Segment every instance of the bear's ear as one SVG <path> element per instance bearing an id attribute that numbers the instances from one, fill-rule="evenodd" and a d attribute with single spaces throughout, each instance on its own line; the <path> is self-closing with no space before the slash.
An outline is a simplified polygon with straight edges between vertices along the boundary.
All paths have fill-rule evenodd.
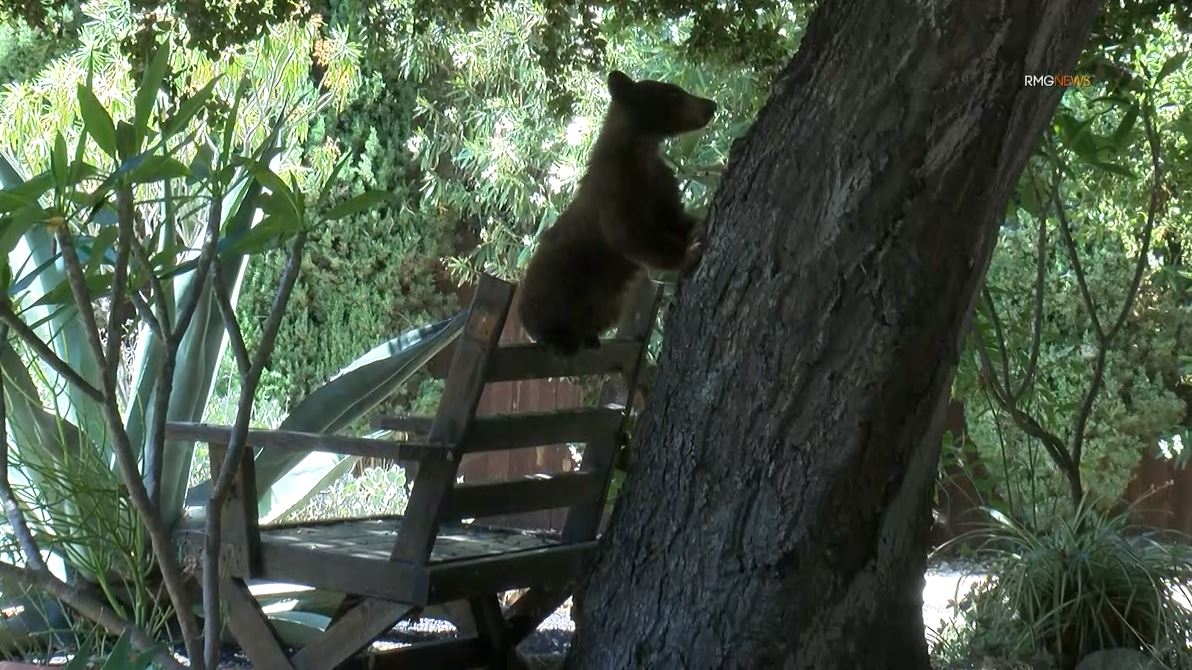
<path id="1" fill-rule="evenodd" d="M 608 77 L 608 89 L 611 96 L 614 101 L 622 101 L 627 100 L 631 92 L 635 82 L 625 74 L 618 70 L 613 70 Z"/>

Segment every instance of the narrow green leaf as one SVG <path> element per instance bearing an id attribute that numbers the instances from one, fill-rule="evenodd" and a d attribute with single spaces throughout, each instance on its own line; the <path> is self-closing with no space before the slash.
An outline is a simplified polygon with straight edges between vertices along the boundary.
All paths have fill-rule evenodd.
<path id="1" fill-rule="evenodd" d="M 134 106 L 135 111 L 134 122 L 134 151 L 140 147 L 142 141 L 146 134 L 149 117 L 153 110 L 169 62 L 170 48 L 168 40 L 159 46 L 145 69 L 141 83 L 135 97 Z"/>
<path id="2" fill-rule="evenodd" d="M 120 636 L 111 650 L 108 658 L 103 665 L 103 670 L 135 670 L 130 666 L 131 646 L 131 641 L 127 633 Z"/>
<path id="3" fill-rule="evenodd" d="M 295 201 L 297 211 L 300 219 L 305 211 L 305 196 L 294 175 L 290 173 L 290 191 Z"/>
<path id="4" fill-rule="evenodd" d="M 164 122 L 164 130 L 166 134 L 172 135 L 184 128 L 207 103 L 219 78 L 218 76 L 210 81 L 201 89 L 181 103 L 177 112 Z"/>
<path id="5" fill-rule="evenodd" d="M 0 255 L 0 290 L 7 292 L 11 285 L 12 281 L 12 273 L 7 254 Z"/>
<path id="6" fill-rule="evenodd" d="M 286 215 L 296 219 L 300 218 L 300 211 L 289 186 L 275 173 L 266 166 L 257 164 L 250 168 L 254 177 L 260 184 L 269 190 L 272 197 L 267 200 L 274 209 L 274 213 L 278 215 Z"/>
<path id="7" fill-rule="evenodd" d="M 23 182 L 13 185 L 6 189 L 9 194 L 26 199 L 31 204 L 36 204 L 39 199 L 48 191 L 53 187 L 53 179 L 50 170 L 39 174 Z"/>
<path id="8" fill-rule="evenodd" d="M 246 254 L 251 255 L 273 247 L 281 235 L 291 229 L 285 218 L 280 216 L 268 216 L 236 241 L 228 250 L 231 253 Z"/>
<path id="9" fill-rule="evenodd" d="M 136 150 L 136 145 L 134 127 L 122 120 L 116 123 L 116 143 L 118 160 L 127 160 L 135 154 Z"/>
<path id="10" fill-rule="evenodd" d="M 235 93 L 233 103 L 226 118 L 225 125 L 222 136 L 221 147 L 221 155 L 227 156 L 231 154 L 232 142 L 233 141 L 235 128 L 238 122 L 239 112 L 241 102 L 250 83 L 246 75 L 241 80 Z"/>
<path id="11" fill-rule="evenodd" d="M 188 185 L 207 180 L 211 177 L 212 167 L 212 162 L 214 155 L 213 149 L 208 143 L 204 142 L 197 147 L 195 155 L 189 168 L 189 176 L 187 180 Z"/>
<path id="12" fill-rule="evenodd" d="M 64 278 L 49 291 L 33 304 L 34 306 L 53 305 L 74 305 L 69 282 Z M 111 285 L 113 277 L 110 272 L 102 272 L 86 277 L 85 284 L 92 297 L 98 297 L 107 292 Z"/>
<path id="13" fill-rule="evenodd" d="M 55 183 L 61 187 L 65 187 L 68 180 L 68 168 L 67 149 L 65 139 L 60 131 L 56 133 L 51 155 L 51 171 Z"/>
<path id="14" fill-rule="evenodd" d="M 1127 110 L 1114 132 L 1111 139 L 1113 145 L 1120 151 L 1126 147 L 1130 133 L 1133 129 L 1137 121 L 1139 112 L 1137 106 L 1131 105 Z"/>
<path id="15" fill-rule="evenodd" d="M 34 225 L 34 220 L 30 217 L 5 216 L 0 221 L 0 257 L 7 258 L 23 235 Z"/>
<path id="16" fill-rule="evenodd" d="M 169 156 L 151 155 L 137 165 L 129 174 L 129 179 L 134 183 L 144 183 L 161 181 L 167 179 L 187 176 L 189 172 L 186 166 L 179 161 Z"/>
<path id="17" fill-rule="evenodd" d="M 331 185 L 335 184 L 339 174 L 348 163 L 353 156 L 352 152 L 345 152 L 344 154 L 336 164 L 328 176 L 323 185 L 319 197 L 324 198 L 328 196 L 328 191 Z"/>
<path id="18" fill-rule="evenodd" d="M 394 194 L 389 191 L 371 190 L 353 197 L 329 210 L 325 216 L 330 220 L 335 220 L 364 211 L 392 198 Z"/>
<path id="19" fill-rule="evenodd" d="M 82 85 L 78 85 L 78 100 L 85 129 L 95 141 L 102 151 L 114 159 L 116 155 L 116 136 L 115 125 L 110 115 L 97 98 L 91 89 Z"/>
<path id="20" fill-rule="evenodd" d="M 118 228 L 113 226 L 108 226 L 101 229 L 91 243 L 86 269 L 87 274 L 93 274 L 98 271 L 100 263 L 107 254 L 108 250 L 112 248 L 118 234 Z"/>
<path id="21" fill-rule="evenodd" d="M 0 191 L 0 214 L 10 213 L 19 209 L 35 205 L 36 201 L 15 192 L 8 190 Z"/>
<path id="22" fill-rule="evenodd" d="M 60 256 L 60 253 L 51 256 L 27 274 L 10 287 L 8 294 L 10 298 L 14 297 L 26 290 L 45 272 L 52 269 Z"/>
<path id="23" fill-rule="evenodd" d="M 1182 67 L 1189 55 L 1189 51 L 1182 51 L 1169 58 L 1160 69 L 1156 77 L 1155 83 L 1157 84 L 1170 75 Z"/>

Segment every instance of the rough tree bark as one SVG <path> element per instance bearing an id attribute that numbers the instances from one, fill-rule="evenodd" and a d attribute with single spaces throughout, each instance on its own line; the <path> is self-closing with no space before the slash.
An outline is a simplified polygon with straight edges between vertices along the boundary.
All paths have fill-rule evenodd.
<path id="1" fill-rule="evenodd" d="M 684 287 L 669 323 L 655 388 L 637 431 L 634 464 L 585 592 L 568 669 L 621 670 L 688 668 L 897 669 L 929 668 L 921 615 L 930 493 L 938 459 L 940 422 L 960 346 L 1009 195 L 1062 91 L 1024 85 L 1024 74 L 1071 73 L 1099 6 L 1097 0 L 931 0 L 822 0 L 797 55 L 787 67 L 723 181 L 710 216 L 710 247 L 700 268 Z"/>

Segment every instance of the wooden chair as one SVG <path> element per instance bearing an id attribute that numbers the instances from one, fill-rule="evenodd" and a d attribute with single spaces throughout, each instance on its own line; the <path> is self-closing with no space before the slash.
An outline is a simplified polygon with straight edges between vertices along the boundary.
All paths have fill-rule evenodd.
<path id="1" fill-rule="evenodd" d="M 257 669 L 327 670 L 341 665 L 399 622 L 433 604 L 466 602 L 473 621 L 473 635 L 415 645 L 369 656 L 370 667 L 445 669 L 512 667 L 515 646 L 567 599 L 596 541 L 616 452 L 622 443 L 632 403 L 498 416 L 474 416 L 481 393 L 488 382 L 621 373 L 627 398 L 632 398 L 659 302 L 659 284 L 643 280 L 633 289 L 626 315 L 613 338 L 571 357 L 560 357 L 535 344 L 498 344 L 515 286 L 485 275 L 476 288 L 465 325 L 456 343 L 437 413 L 432 417 L 396 417 L 381 420 L 379 426 L 404 432 L 412 439 L 400 441 L 252 429 L 247 444 L 258 449 L 313 450 L 419 463 L 405 515 L 264 526 L 258 524 L 253 459 L 243 459 L 224 516 L 223 598 L 226 602 L 228 628 Z M 247 580 L 293 583 L 345 594 L 344 605 L 323 634 L 291 655 L 286 651 L 246 585 Z M 515 449 L 561 443 L 585 444 L 580 468 L 573 472 L 485 483 L 455 483 L 460 459 L 468 453 Z M 568 509 L 562 533 L 547 535 L 460 521 L 466 519 L 558 508 Z M 230 427 L 171 422 L 169 439 L 208 442 L 214 463 L 221 463 Z M 202 550 L 201 530 L 180 530 L 180 542 L 187 551 Z M 528 590 L 506 609 L 499 606 L 498 594 L 523 587 Z"/>

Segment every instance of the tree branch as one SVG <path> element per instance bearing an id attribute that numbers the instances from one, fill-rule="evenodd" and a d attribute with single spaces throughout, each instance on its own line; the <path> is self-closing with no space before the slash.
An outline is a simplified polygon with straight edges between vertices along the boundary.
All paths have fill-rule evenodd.
<path id="1" fill-rule="evenodd" d="M 204 288 L 213 262 L 218 241 L 219 226 L 222 216 L 222 199 L 218 193 L 213 193 L 209 207 L 204 240 L 189 289 L 181 298 L 185 302 L 177 309 L 177 318 L 165 339 L 165 356 L 159 373 L 154 400 L 154 420 L 150 440 L 146 449 L 145 468 L 148 475 L 150 497 L 156 505 L 160 499 L 164 462 L 162 451 L 165 443 L 165 427 L 168 416 L 168 404 L 172 394 L 178 351 L 195 313 L 200 299 L 204 299 Z"/>
<path id="2" fill-rule="evenodd" d="M 117 241 L 117 252 L 108 317 L 104 360 L 112 364 L 104 364 L 105 389 L 108 394 L 113 396 L 117 395 L 117 379 L 122 346 L 125 316 L 124 303 L 127 284 L 135 216 L 131 186 L 122 186 L 116 191 L 118 232 Z"/>
<path id="3" fill-rule="evenodd" d="M 148 326 L 151 333 L 156 337 L 164 341 L 165 335 L 160 323 L 144 298 L 137 291 L 131 291 L 128 295 L 130 301 L 133 305 L 135 310 L 141 318 Z"/>
<path id="4" fill-rule="evenodd" d="M 1086 279 L 1062 201 L 1058 180 L 1053 197 L 1064 245 L 1076 276 L 1080 293 L 1088 311 L 1095 335 L 1099 343 L 1103 343 L 1105 339 L 1105 333 L 1098 318 L 1096 305 L 1088 288 Z"/>
<path id="5" fill-rule="evenodd" d="M 5 390 L 5 386 L 0 379 L 0 502 L 4 507 L 6 517 L 29 565 L 34 569 L 48 572 L 48 568 L 13 490 L 9 478 L 9 455 Z M 7 347 L 7 326 L 0 325 L 0 341 Z"/>
<path id="6" fill-rule="evenodd" d="M 1016 403 L 1033 384 L 1037 368 L 1041 345 L 1041 334 L 1043 326 L 1043 320 L 1047 258 L 1047 245 L 1048 239 L 1046 210 L 1040 216 L 1036 247 L 1036 274 L 1034 288 L 1034 300 L 1031 338 L 1028 363 L 1020 385 L 1012 391 L 1011 397 Z M 1044 201 L 1032 179 L 1032 187 L 1036 192 L 1036 197 L 1040 202 Z"/>
<path id="7" fill-rule="evenodd" d="M 131 247 L 133 256 L 146 274 L 150 283 L 152 295 L 157 312 L 156 321 L 160 324 L 158 329 L 164 342 L 167 334 L 171 332 L 171 321 L 167 294 L 160 278 L 156 275 L 147 251 L 141 241 L 134 236 L 131 240 Z"/>
<path id="8" fill-rule="evenodd" d="M 122 482 L 129 493 L 130 500 L 149 536 L 153 552 L 180 626 L 193 667 L 197 670 L 204 669 L 199 641 L 199 630 L 184 583 L 183 575 L 178 563 L 176 546 L 145 486 L 136 455 L 127 432 L 118 406 L 115 386 L 106 382 L 114 381 L 115 375 L 108 370 L 120 364 L 119 358 L 109 360 L 105 358 L 81 265 L 69 230 L 63 224 L 56 231 L 61 244 L 69 283 L 89 340 L 98 360 L 103 363 L 105 384 L 102 405 L 109 436 Z"/>
<path id="9" fill-rule="evenodd" d="M 1152 181 L 1146 221 L 1131 283 L 1119 314 L 1108 332 L 1101 336 L 1094 366 L 1093 376 L 1074 425 L 1072 439 L 1072 455 L 1075 462 L 1080 463 L 1088 424 L 1093 406 L 1102 386 L 1108 350 L 1112 347 L 1136 300 L 1147 263 L 1162 185 L 1162 175 L 1159 140 L 1153 125 L 1152 110 L 1148 102 L 1147 108 L 1142 115 L 1149 146 L 1152 166 Z"/>
<path id="10" fill-rule="evenodd" d="M 135 624 L 121 617 L 103 603 L 56 578 L 52 573 L 27 567 L 23 568 L 0 561 L 0 579 L 18 584 L 27 589 L 41 589 L 114 635 L 128 635 L 129 640 L 138 651 L 153 651 L 156 662 L 163 667 L 180 670 L 182 666 L 168 650 L 163 648 Z"/>
<path id="11" fill-rule="evenodd" d="M 1067 450 L 1067 446 L 1061 438 L 1045 428 L 1032 416 L 1019 408 L 997 381 L 992 364 L 979 331 L 974 328 L 973 332 L 978 344 L 978 354 L 981 362 L 982 376 L 993 391 L 992 395 L 1003 409 L 1010 415 L 1016 426 L 1026 434 L 1040 441 L 1057 467 L 1061 469 L 1069 483 L 1070 492 L 1076 502 L 1084 498 L 1080 470 Z"/>
<path id="12" fill-rule="evenodd" d="M 236 318 L 230 297 L 225 289 L 222 266 L 217 259 L 213 268 L 214 274 L 213 289 L 225 328 L 229 336 L 229 344 L 237 364 L 238 372 L 241 377 L 248 375 L 252 365 L 247 350 L 242 331 Z"/>
<path id="13" fill-rule="evenodd" d="M 288 257 L 255 354 L 246 374 L 242 374 L 242 381 L 235 423 L 219 473 L 212 473 L 214 484 L 207 506 L 205 524 L 205 549 L 203 555 L 203 597 L 205 636 L 205 655 L 208 665 L 214 668 L 219 658 L 220 603 L 219 580 L 219 558 L 222 541 L 222 512 L 241 462 L 246 456 L 248 427 L 256 390 L 265 365 L 271 354 L 282 319 L 300 270 L 307 233 L 304 229 L 297 234 L 290 247 Z M 225 314 L 225 322 L 234 315 L 230 309 Z"/>
<path id="14" fill-rule="evenodd" d="M 178 311 L 178 317 L 171 336 L 171 342 L 179 343 L 187 330 L 197 308 L 198 302 L 202 295 L 202 289 L 207 280 L 218 241 L 220 224 L 222 217 L 222 200 L 217 194 L 213 194 L 208 215 L 204 241 L 191 284 L 191 290 L 184 303 Z"/>
<path id="15" fill-rule="evenodd" d="M 1004 334 L 993 298 L 987 284 L 983 288 L 982 293 L 993 327 L 1001 363 L 1004 389 L 1008 392 L 1013 387 L 1009 366 L 1009 358 Z"/>
<path id="16" fill-rule="evenodd" d="M 41 339 L 13 310 L 7 299 L 2 299 L 0 303 L 0 323 L 13 330 L 23 342 L 33 350 L 39 358 L 58 374 L 77 387 L 89 397 L 98 402 L 102 403 L 104 399 L 104 393 L 81 375 L 55 353 L 52 348 Z"/>
<path id="17" fill-rule="evenodd" d="M 101 365 L 106 365 L 104 358 L 104 349 L 100 339 L 92 304 L 92 299 L 85 280 L 73 237 L 65 223 L 54 230 L 60 246 L 66 269 L 68 283 L 89 345 L 94 355 Z"/>

